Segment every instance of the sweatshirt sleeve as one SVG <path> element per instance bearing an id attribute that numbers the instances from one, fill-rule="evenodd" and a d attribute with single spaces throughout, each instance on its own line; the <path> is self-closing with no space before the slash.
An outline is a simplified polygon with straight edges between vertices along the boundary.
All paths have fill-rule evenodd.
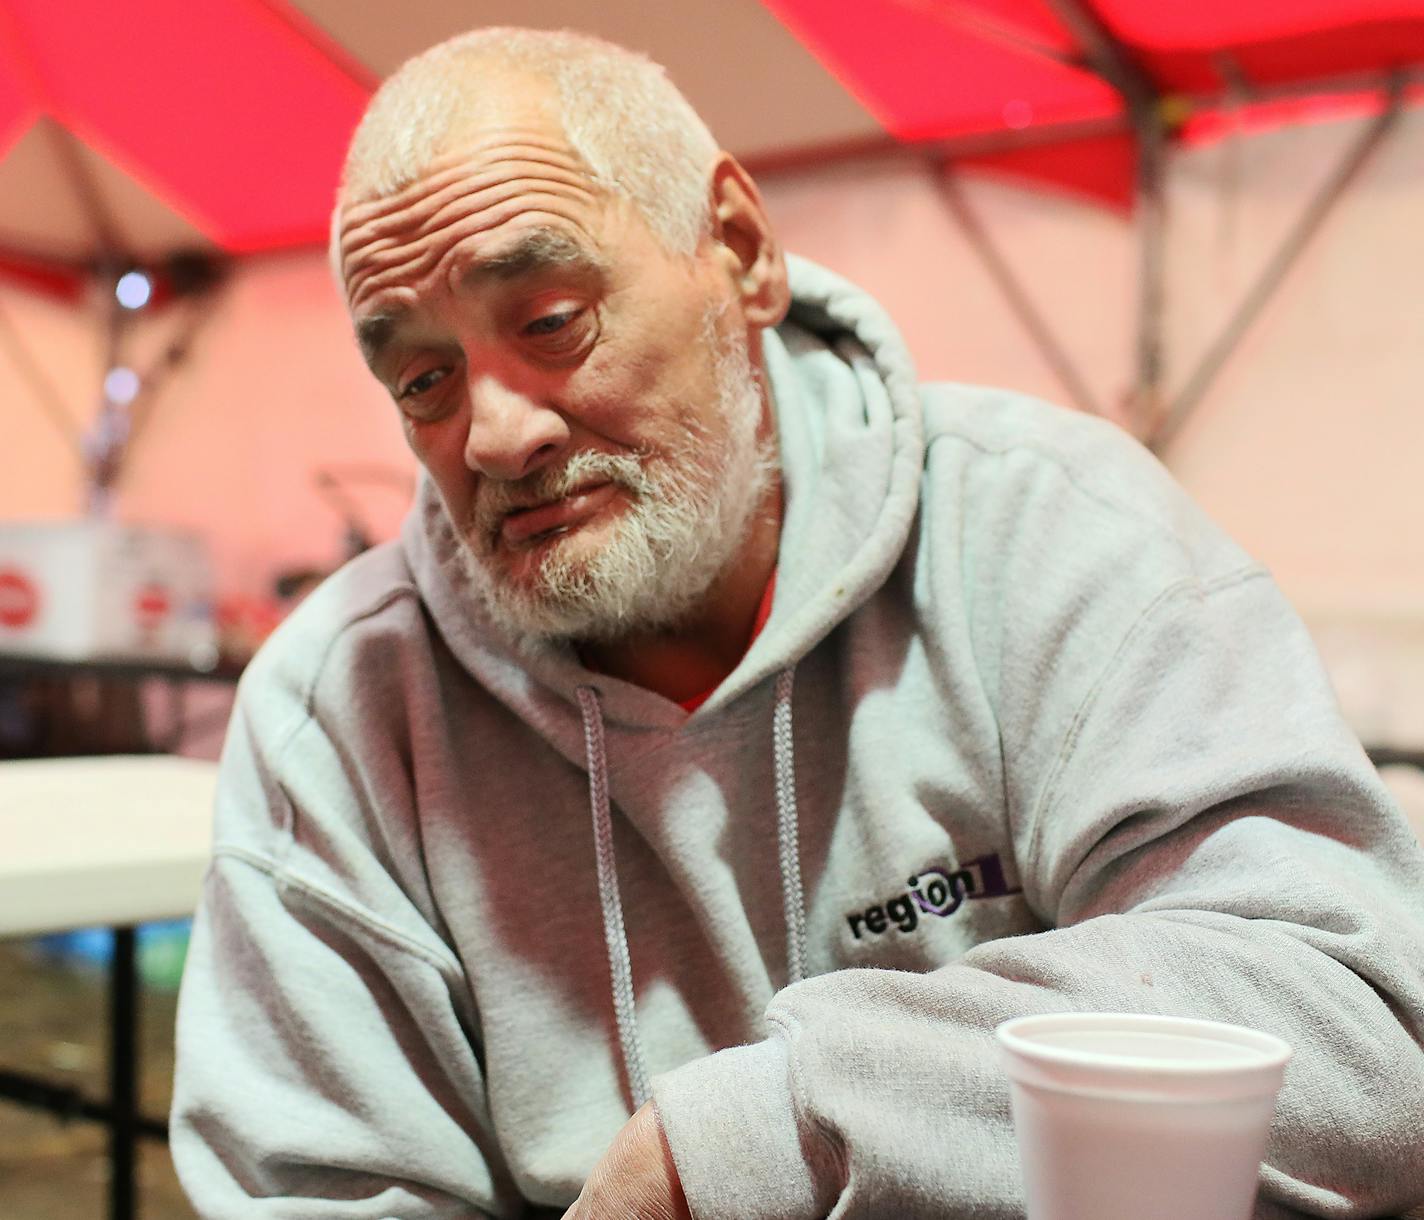
<path id="1" fill-rule="evenodd" d="M 1052 630 L 1005 640 L 1005 649 L 1042 649 L 1016 687 L 1007 663 L 1001 702 L 1009 818 L 1025 894 L 1049 932 L 981 944 L 954 963 L 927 974 L 864 969 L 835 972 L 784 989 L 767 1010 L 772 1034 L 764 1043 L 724 1051 L 657 1078 L 654 1094 L 697 1219 L 1022 1216 L 1021 1186 L 1007 1095 L 991 1031 L 1003 1020 L 1031 1013 L 1100 1010 L 1204 1017 L 1263 1028 L 1294 1047 L 1262 1172 L 1257 1218 L 1395 1216 L 1424 1200 L 1424 855 L 1341 717 L 1306 632 L 1266 574 L 1230 557 L 1213 572 L 1162 582 L 1113 633 L 1094 631 L 1094 655 L 1054 664 Z"/>
<path id="2" fill-rule="evenodd" d="M 362 901 L 361 885 L 305 865 L 292 839 L 313 785 L 323 788 L 329 809 L 358 807 L 353 793 L 343 791 L 317 727 L 298 707 L 294 731 L 277 731 L 292 710 L 270 692 L 245 684 L 224 755 L 214 859 L 194 928 L 181 994 L 171 1142 L 175 1166 L 197 1212 L 207 1220 L 448 1220 L 521 1215 L 523 1206 L 500 1165 L 476 1050 L 470 1000 L 454 955 L 394 891 L 385 905 Z M 337 826 L 304 832 L 336 837 Z"/>

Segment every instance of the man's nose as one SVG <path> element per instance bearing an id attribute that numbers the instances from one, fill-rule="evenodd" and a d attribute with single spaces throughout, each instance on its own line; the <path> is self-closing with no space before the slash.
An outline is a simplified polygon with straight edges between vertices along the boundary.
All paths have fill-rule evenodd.
<path id="1" fill-rule="evenodd" d="M 465 462 L 472 471 L 496 479 L 511 481 L 531 473 L 554 459 L 568 441 L 570 428 L 562 415 L 527 392 L 493 376 L 483 374 L 471 379 L 470 387 L 470 420 L 465 449 Z"/>

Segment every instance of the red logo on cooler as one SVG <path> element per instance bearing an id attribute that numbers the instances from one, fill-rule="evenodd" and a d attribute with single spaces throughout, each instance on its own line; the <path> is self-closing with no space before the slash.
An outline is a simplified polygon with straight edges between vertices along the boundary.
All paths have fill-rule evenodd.
<path id="1" fill-rule="evenodd" d="M 40 600 L 38 588 L 23 571 L 13 567 L 2 567 L 0 571 L 0 628 L 19 630 L 29 626 L 38 615 Z"/>
<path id="2" fill-rule="evenodd" d="M 159 626 L 169 613 L 172 607 L 170 595 L 165 587 L 156 583 L 150 583 L 138 588 L 133 603 L 133 612 L 138 625 L 145 630 L 151 630 Z"/>

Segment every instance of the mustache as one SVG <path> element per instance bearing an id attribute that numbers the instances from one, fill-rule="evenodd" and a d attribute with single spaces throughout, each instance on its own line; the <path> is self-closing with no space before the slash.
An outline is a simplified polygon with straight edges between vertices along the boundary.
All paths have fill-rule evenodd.
<path id="1" fill-rule="evenodd" d="M 645 455 L 608 453 L 594 450 L 585 450 L 574 454 L 561 467 L 539 470 L 518 480 L 499 481 L 484 479 L 477 490 L 470 521 L 474 537 L 491 540 L 497 535 L 502 519 L 511 512 L 533 507 L 563 498 L 588 483 L 607 481 L 636 495 L 647 494 L 651 488 L 651 480 L 644 467 Z"/>

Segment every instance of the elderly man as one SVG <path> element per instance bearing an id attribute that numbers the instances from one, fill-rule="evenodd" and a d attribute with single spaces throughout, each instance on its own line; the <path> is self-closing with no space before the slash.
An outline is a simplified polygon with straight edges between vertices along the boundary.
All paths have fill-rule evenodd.
<path id="1" fill-rule="evenodd" d="M 916 386 L 902 342 L 875 303 L 825 270 L 782 256 L 754 185 L 652 64 L 584 36 L 491 29 L 451 41 L 410 62 L 378 92 L 352 144 L 334 222 L 333 254 L 360 345 L 428 476 L 400 540 L 352 563 L 303 604 L 246 675 L 226 752 L 213 864 L 182 996 L 173 1152 L 197 1208 L 207 1217 L 695 1216 L 700 1219 L 1016 1216 L 1023 1205 L 994 1025 L 1021 1013 L 1108 1009 L 1239 1020 L 1284 1036 L 1296 1050 L 1268 1152 L 1259 1216 L 1376 1216 L 1424 1197 L 1423 858 L 1339 716 L 1304 633 L 1264 572 L 1208 525 L 1149 458 L 1108 425 L 995 391 Z"/>

